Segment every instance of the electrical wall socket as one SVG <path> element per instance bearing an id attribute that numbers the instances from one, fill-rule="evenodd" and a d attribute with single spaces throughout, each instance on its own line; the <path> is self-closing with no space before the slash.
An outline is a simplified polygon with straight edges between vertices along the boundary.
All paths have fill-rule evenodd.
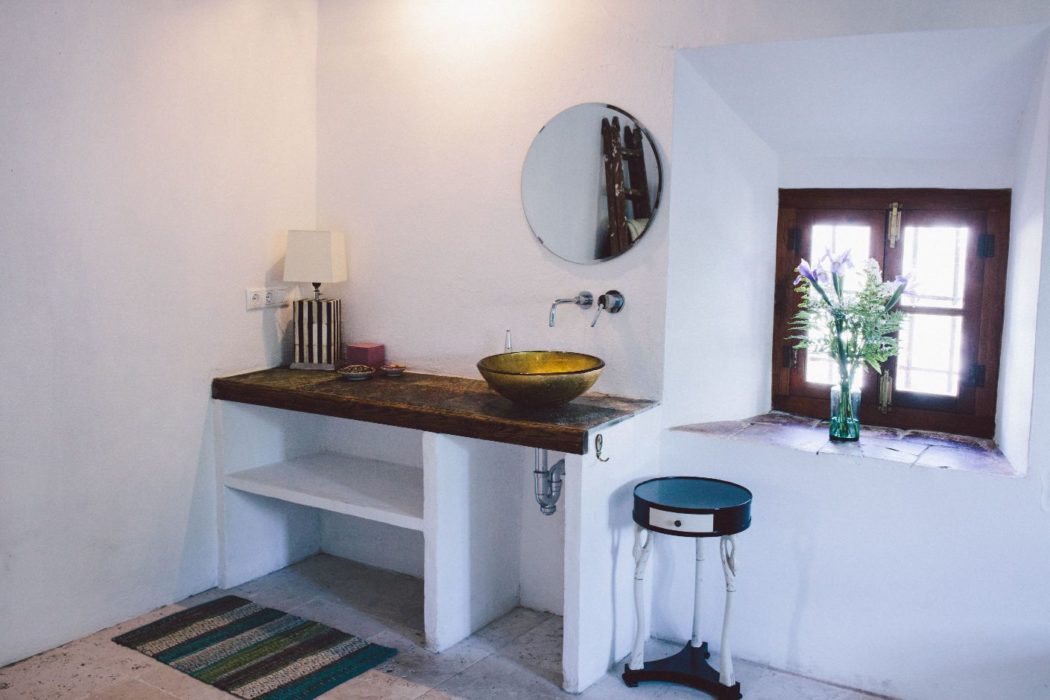
<path id="1" fill-rule="evenodd" d="M 262 287 L 260 288 L 246 288 L 246 310 L 260 309 L 264 308 L 281 307 L 287 305 L 289 290 L 287 287 Z"/>

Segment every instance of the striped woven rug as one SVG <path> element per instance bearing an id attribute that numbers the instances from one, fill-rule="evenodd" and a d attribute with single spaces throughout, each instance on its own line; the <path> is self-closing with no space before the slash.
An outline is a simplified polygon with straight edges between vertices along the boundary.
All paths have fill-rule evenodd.
<path id="1" fill-rule="evenodd" d="M 113 638 L 114 642 L 136 650 L 211 685 L 241 698 L 271 700 L 310 700 L 395 655 L 398 650 L 369 643 L 352 635 L 321 624 L 258 605 L 238 596 L 226 596 L 177 613 Z"/>

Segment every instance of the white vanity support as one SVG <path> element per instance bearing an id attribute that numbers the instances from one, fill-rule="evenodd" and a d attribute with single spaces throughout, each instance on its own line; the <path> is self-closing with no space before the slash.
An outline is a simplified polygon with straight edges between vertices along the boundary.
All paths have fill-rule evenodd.
<path id="1" fill-rule="evenodd" d="M 216 498 L 219 541 L 218 584 L 221 588 L 230 588 L 289 565 L 319 551 L 319 514 L 315 509 L 285 501 L 266 498 L 226 488 L 225 477 L 258 467 L 302 456 L 315 451 L 322 426 L 315 416 L 225 401 L 212 400 L 215 437 L 218 493 Z"/>
<path id="2" fill-rule="evenodd" d="M 533 448 L 216 399 L 212 402 L 216 445 L 219 587 L 231 588 L 335 546 L 337 554 L 375 563 L 413 561 L 423 573 L 425 638 L 428 649 L 442 652 L 520 604 L 522 580 L 541 577 L 547 606 L 564 611 L 563 688 L 580 693 L 631 652 L 634 633 L 633 487 L 658 474 L 661 413 L 657 406 L 588 432 L 586 455 L 566 454 L 564 481 L 556 519 L 564 518 L 564 541 L 557 527 L 536 530 L 555 533 L 540 551 L 563 557 L 564 573 L 524 571 L 527 562 L 536 562 L 534 542 L 522 543 L 523 503 L 535 517 L 532 494 L 524 489 Z M 366 524 L 366 532 L 387 530 L 382 543 L 363 542 L 339 529 L 342 515 Z M 395 545 L 398 556 L 377 557 L 375 549 Z M 647 609 L 650 595 L 641 581 L 638 603 Z M 597 434 L 603 435 L 602 460 L 593 447 Z"/>
<path id="3" fill-rule="evenodd" d="M 644 666 L 644 644 L 649 635 L 646 611 L 645 588 L 645 575 L 652 548 L 655 533 L 635 524 L 635 540 L 633 552 L 635 560 L 634 589 L 634 600 L 636 615 L 636 626 L 635 637 L 629 663 L 629 667 L 633 670 L 641 670 Z"/>
<path id="4" fill-rule="evenodd" d="M 519 602 L 519 583 L 520 489 L 522 466 L 521 447 L 435 433 L 423 433 L 425 558 L 424 565 L 425 634 L 427 647 L 434 652 L 444 650 L 465 638 L 476 630 L 513 609 Z"/>
<path id="5" fill-rule="evenodd" d="M 719 681 L 722 685 L 731 686 L 736 683 L 730 644 L 730 628 L 732 599 L 735 592 L 736 564 L 735 555 L 736 543 L 734 535 L 720 537 L 720 550 L 723 567 L 726 588 L 725 607 L 721 639 L 720 660 L 720 674 Z"/>
<path id="6" fill-rule="evenodd" d="M 581 692 L 604 675 L 611 667 L 630 653 L 634 636 L 633 543 L 633 489 L 636 484 L 659 473 L 659 433 L 661 425 L 661 408 L 655 407 L 625 421 L 590 431 L 587 455 L 566 455 L 566 473 L 561 506 L 565 509 L 565 570 L 563 662 L 563 688 L 572 693 Z M 600 432 L 603 436 L 603 456 L 610 461 L 598 461 L 594 448 L 594 436 Z"/>
<path id="7" fill-rule="evenodd" d="M 410 456 L 412 437 L 398 442 L 390 432 L 400 429 L 228 401 L 213 401 L 218 492 L 217 500 L 219 535 L 218 585 L 228 589 L 287 566 L 325 549 L 324 518 L 335 513 L 405 531 L 423 532 L 424 625 L 428 649 L 445 650 L 519 604 L 519 556 L 522 447 L 441 434 L 408 432 L 421 436 L 422 455 Z M 386 547 L 407 541 L 396 532 L 383 537 Z M 342 543 L 366 552 L 371 543 Z M 389 462 L 375 457 L 391 458 L 416 464 Z M 344 440 L 333 440 L 332 430 Z"/>
<path id="8" fill-rule="evenodd" d="M 701 595 L 703 575 L 703 564 L 704 560 L 703 545 L 704 538 L 697 537 L 695 540 L 695 560 L 694 603 L 691 642 L 691 646 L 695 648 L 700 648 L 703 643 L 701 632 Z"/>

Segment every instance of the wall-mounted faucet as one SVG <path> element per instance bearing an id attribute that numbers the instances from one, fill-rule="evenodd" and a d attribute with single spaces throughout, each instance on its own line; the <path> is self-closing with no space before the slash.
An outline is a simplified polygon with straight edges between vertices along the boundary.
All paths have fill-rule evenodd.
<path id="1" fill-rule="evenodd" d="M 555 327 L 555 317 L 558 304 L 574 304 L 579 306 L 584 309 L 589 309 L 593 304 L 593 294 L 588 291 L 581 291 L 575 298 L 564 298 L 556 299 L 551 306 L 549 318 L 549 327 Z"/>
<path id="2" fill-rule="evenodd" d="M 604 310 L 612 314 L 619 313 L 622 309 L 625 303 L 624 296 L 619 292 L 615 290 L 610 290 L 599 297 L 597 307 L 596 313 L 591 323 L 591 327 L 595 326 L 602 311 Z"/>

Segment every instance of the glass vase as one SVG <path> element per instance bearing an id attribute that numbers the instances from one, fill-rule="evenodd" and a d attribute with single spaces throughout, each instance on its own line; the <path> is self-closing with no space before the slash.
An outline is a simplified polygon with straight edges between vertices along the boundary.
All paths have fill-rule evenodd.
<path id="1" fill-rule="evenodd" d="M 832 441 L 857 441 L 860 435 L 859 408 L 861 396 L 861 391 L 859 387 L 853 387 L 849 380 L 833 385 L 830 389 L 830 419 L 829 436 Z M 842 401 L 843 394 L 848 395 L 848 400 Z"/>

